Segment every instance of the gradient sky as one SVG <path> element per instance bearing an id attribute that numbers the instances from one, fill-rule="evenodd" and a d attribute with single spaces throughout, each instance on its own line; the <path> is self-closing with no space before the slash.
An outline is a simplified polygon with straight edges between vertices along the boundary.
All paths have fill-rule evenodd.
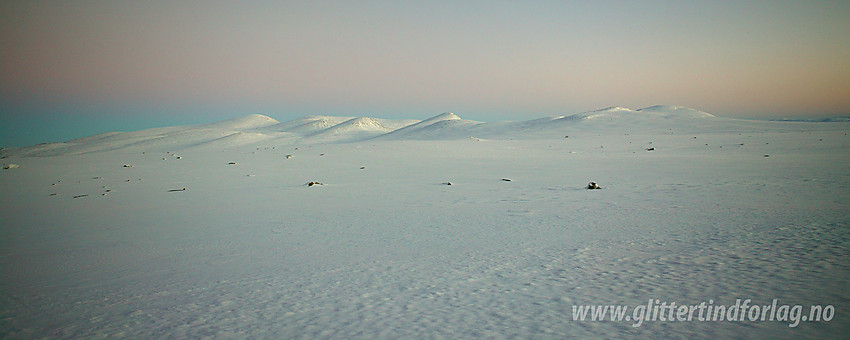
<path id="1" fill-rule="evenodd" d="M 128 131 L 151 127 L 208 122 L 259 112 L 282 121 L 312 114 L 424 119 L 448 110 L 468 119 L 487 121 L 527 119 L 577 113 L 609 106 L 644 107 L 658 104 L 683 105 L 725 117 L 763 118 L 848 116 L 850 105 L 850 1 L 460 1 L 5 1 L 0 2 L 0 146 L 18 146 L 74 138 L 107 131 Z"/>

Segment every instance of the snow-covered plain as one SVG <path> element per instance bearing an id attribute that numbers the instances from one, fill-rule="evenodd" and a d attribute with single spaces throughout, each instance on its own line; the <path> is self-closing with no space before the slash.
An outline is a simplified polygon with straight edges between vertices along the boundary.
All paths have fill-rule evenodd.
<path id="1" fill-rule="evenodd" d="M 205 125 L 102 134 L 73 141 L 1 150 L 2 163 L 20 165 L 0 170 L 0 338 L 76 337 L 182 338 L 211 336 L 227 338 L 542 338 L 586 337 L 711 338 L 841 338 L 850 332 L 850 156 L 850 123 L 772 122 L 719 118 L 688 108 L 660 106 L 637 110 L 619 108 L 520 122 L 479 123 L 446 113 L 420 122 L 354 117 L 311 116 L 284 123 L 259 115 Z M 734 304 L 737 299 L 753 299 L 752 304 L 835 305 L 835 316 L 830 322 L 802 322 L 794 328 L 787 322 L 655 322 L 573 321 L 573 305 L 645 305 L 649 299 L 686 304 Z M 603 190 L 584 190 L 589 181 L 599 182 Z"/>

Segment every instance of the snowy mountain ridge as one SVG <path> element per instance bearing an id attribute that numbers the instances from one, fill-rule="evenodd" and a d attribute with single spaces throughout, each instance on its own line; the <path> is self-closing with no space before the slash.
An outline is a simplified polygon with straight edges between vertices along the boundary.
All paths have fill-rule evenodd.
<path id="1" fill-rule="evenodd" d="M 564 117 L 570 119 L 597 119 L 616 120 L 635 119 L 658 118 L 672 119 L 703 118 L 718 118 L 715 116 L 705 112 L 690 108 L 678 106 L 662 105 L 656 105 L 649 107 L 635 110 L 617 106 L 585 112 L 570 116 Z"/>
<path id="2" fill-rule="evenodd" d="M 59 143 L 49 143 L 17 148 L 7 148 L 0 150 L 0 156 L 46 156 L 71 155 L 124 149 L 157 150 L 174 150 L 199 147 L 228 147 L 268 142 L 279 144 L 297 144 L 344 143 L 371 140 L 439 140 L 475 137 L 494 139 L 527 139 L 556 138 L 572 131 L 585 131 L 592 129 L 612 131 L 693 130 L 745 124 L 741 120 L 722 118 L 694 109 L 677 106 L 658 105 L 636 110 L 617 106 L 565 116 L 549 117 L 517 122 L 482 122 L 464 119 L 453 113 L 446 112 L 424 120 L 397 120 L 366 117 L 318 116 L 306 116 L 282 123 L 265 115 L 257 114 L 206 124 L 157 128 L 128 132 L 109 132 Z"/>

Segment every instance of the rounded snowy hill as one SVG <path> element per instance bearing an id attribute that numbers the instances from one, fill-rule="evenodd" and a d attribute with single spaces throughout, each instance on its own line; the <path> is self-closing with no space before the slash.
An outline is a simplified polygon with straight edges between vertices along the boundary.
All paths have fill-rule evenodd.
<path id="1" fill-rule="evenodd" d="M 329 116 L 321 115 L 309 115 L 300 118 L 265 127 L 260 130 L 265 131 L 276 131 L 287 132 L 302 135 L 304 136 L 317 133 L 354 118 L 354 117 Z"/>
<path id="2" fill-rule="evenodd" d="M 419 122 L 393 131 L 379 137 L 382 139 L 439 139 L 456 138 L 465 136 L 471 127 L 482 123 L 463 119 L 455 114 L 450 112 L 446 112 Z"/>
<path id="3" fill-rule="evenodd" d="M 667 118 L 682 118 L 686 117 L 693 118 L 716 118 L 716 116 L 696 109 L 679 106 L 658 105 L 636 110 L 639 112 L 651 114 L 659 114 Z"/>
<path id="4" fill-rule="evenodd" d="M 222 129 L 225 130 L 239 130 L 239 131 L 259 128 L 279 124 L 280 122 L 267 116 L 259 114 L 251 114 L 251 115 L 208 124 L 200 125 L 196 128 Z"/>
<path id="5" fill-rule="evenodd" d="M 343 122 L 312 134 L 304 138 L 305 141 L 322 142 L 336 142 L 360 140 L 370 138 L 387 133 L 393 130 L 386 127 L 375 119 L 367 117 L 358 117 Z"/>
<path id="6" fill-rule="evenodd" d="M 677 119 L 700 118 L 717 118 L 714 115 L 694 109 L 680 106 L 658 105 L 636 110 L 622 107 L 611 107 L 577 114 L 564 117 L 565 120 L 614 120 L 627 121 L 637 119 Z"/>

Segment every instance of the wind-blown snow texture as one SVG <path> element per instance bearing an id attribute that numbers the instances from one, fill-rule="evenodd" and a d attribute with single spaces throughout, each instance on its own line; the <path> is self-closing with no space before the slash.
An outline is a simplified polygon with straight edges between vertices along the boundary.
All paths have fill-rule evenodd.
<path id="1" fill-rule="evenodd" d="M 284 123 L 259 115 L 206 125 L 103 134 L 67 142 L 2 150 L 2 163 L 19 165 L 0 171 L 0 274 L 0 338 L 72 337 L 170 338 L 174 337 L 363 338 L 562 338 L 566 337 L 839 338 L 850 332 L 848 283 L 850 255 L 850 136 L 848 123 L 764 122 L 719 118 L 688 108 L 659 106 L 638 110 L 619 108 L 520 122 L 480 123 L 446 113 L 419 122 L 350 117 L 310 116 Z M 753 304 L 835 305 L 835 318 L 829 322 L 804 322 L 791 329 L 786 322 L 647 322 L 635 328 L 632 322 L 572 321 L 572 305 L 586 304 L 638 306 L 654 299 L 682 304 L 734 304 L 736 298 L 753 299 Z M 589 180 L 599 183 L 604 190 L 584 190 Z"/>

